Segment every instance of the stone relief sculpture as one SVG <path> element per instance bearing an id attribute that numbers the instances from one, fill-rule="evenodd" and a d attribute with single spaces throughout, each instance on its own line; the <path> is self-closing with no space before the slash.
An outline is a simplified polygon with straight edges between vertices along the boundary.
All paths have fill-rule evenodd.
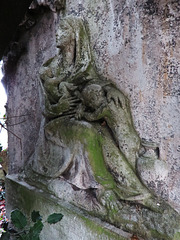
<path id="1" fill-rule="evenodd" d="M 138 234 L 146 239 L 172 239 L 174 234 L 180 227 L 177 222 L 180 218 L 176 212 L 164 202 L 157 199 L 142 182 L 137 171 L 137 161 L 146 155 L 146 147 L 148 143 L 141 141 L 134 127 L 131 114 L 129 100 L 110 80 L 106 80 L 96 72 L 90 49 L 87 31 L 82 20 L 76 17 L 68 16 L 61 21 L 57 31 L 56 40 L 59 53 L 44 63 L 40 71 L 42 94 L 44 103 L 42 124 L 36 150 L 26 171 L 27 178 L 34 182 L 43 184 L 57 196 L 62 196 L 57 190 L 62 183 L 73 188 L 74 196 L 73 202 L 95 215 L 127 231 Z M 156 153 L 156 148 L 152 149 L 152 158 L 155 162 L 158 157 Z M 86 196 L 82 201 L 80 196 Z M 168 220 L 168 231 L 166 224 Z M 91 201 L 92 205 L 87 205 Z"/>

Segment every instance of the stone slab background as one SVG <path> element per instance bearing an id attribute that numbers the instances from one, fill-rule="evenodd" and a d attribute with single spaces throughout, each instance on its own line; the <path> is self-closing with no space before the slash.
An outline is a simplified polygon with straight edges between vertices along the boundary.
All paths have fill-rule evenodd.
<path id="1" fill-rule="evenodd" d="M 180 17 L 180 5 L 179 1 L 171 0 L 150 0 L 144 1 L 126 0 L 66 0 L 66 10 L 59 14 L 51 11 L 46 11 L 44 15 L 40 16 L 36 25 L 21 35 L 19 42 L 27 48 L 21 55 L 16 65 L 9 66 L 6 76 L 8 99 L 8 107 L 9 127 L 17 136 L 9 134 L 9 152 L 10 162 L 9 173 L 17 173 L 22 171 L 26 163 L 34 150 L 38 135 L 42 114 L 40 103 L 40 92 L 38 72 L 41 65 L 47 60 L 56 54 L 55 39 L 55 30 L 60 19 L 65 15 L 71 14 L 83 18 L 89 30 L 90 41 L 92 50 L 98 73 L 113 81 L 130 99 L 133 118 L 135 126 L 141 138 L 159 143 L 160 155 L 160 159 L 167 163 L 167 168 L 158 169 L 154 172 L 149 171 L 144 173 L 144 179 L 152 190 L 165 199 L 175 208 L 180 212 L 180 112 L 179 108 L 180 100 L 180 49 L 180 33 L 179 29 Z M 10 125 L 15 124 L 24 120 L 24 122 L 11 127 Z M 15 116 L 19 116 L 25 115 L 26 116 L 15 118 L 9 118 Z"/>

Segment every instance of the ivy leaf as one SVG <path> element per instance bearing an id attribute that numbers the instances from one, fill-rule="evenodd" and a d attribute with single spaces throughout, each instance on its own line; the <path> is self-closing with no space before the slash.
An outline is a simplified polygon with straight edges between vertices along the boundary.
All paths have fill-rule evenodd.
<path id="1" fill-rule="evenodd" d="M 11 219 L 15 227 L 19 229 L 23 229 L 27 224 L 27 221 L 25 216 L 20 210 L 16 209 L 12 211 L 11 214 Z"/>
<path id="2" fill-rule="evenodd" d="M 54 213 L 50 215 L 49 214 L 47 221 L 49 224 L 54 224 L 62 220 L 63 216 L 61 213 Z"/>
<path id="3" fill-rule="evenodd" d="M 37 222 L 38 220 L 42 220 L 42 218 L 39 213 L 39 211 L 35 211 L 35 209 L 31 214 L 31 218 L 33 222 Z"/>
<path id="4" fill-rule="evenodd" d="M 33 227 L 30 228 L 28 236 L 29 238 L 29 240 L 39 240 L 39 236 L 41 231 L 42 231 L 44 225 L 43 224 L 41 221 L 42 220 L 38 220 L 33 226 Z"/>

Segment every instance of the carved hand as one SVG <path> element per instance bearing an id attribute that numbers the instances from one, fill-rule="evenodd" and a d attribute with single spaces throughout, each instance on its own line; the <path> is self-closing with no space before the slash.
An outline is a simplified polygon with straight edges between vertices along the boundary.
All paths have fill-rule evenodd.
<path id="1" fill-rule="evenodd" d="M 77 88 L 78 87 L 74 85 L 74 84 L 66 82 L 66 86 L 68 90 L 75 91 Z"/>
<path id="2" fill-rule="evenodd" d="M 60 97 L 58 104 L 57 102 L 57 107 L 60 113 L 62 113 L 68 111 L 70 108 L 70 104 L 69 100 L 64 98 L 65 99 L 61 98 Z"/>
<path id="3" fill-rule="evenodd" d="M 64 95 L 61 99 L 60 97 L 58 104 L 57 104 L 60 111 L 60 112 L 64 112 L 74 109 L 77 105 L 77 99 L 73 97 L 71 97 L 65 98 Z"/>
<path id="4" fill-rule="evenodd" d="M 77 109 L 76 111 L 75 118 L 79 120 L 83 117 L 84 109 L 85 111 L 85 106 L 82 104 L 80 104 Z"/>
<path id="5" fill-rule="evenodd" d="M 61 82 L 59 85 L 59 90 L 62 90 L 67 89 L 73 91 L 77 89 L 77 86 L 74 86 L 74 84 L 66 82 Z"/>
<path id="6" fill-rule="evenodd" d="M 118 89 L 112 88 L 108 88 L 107 93 L 107 100 L 109 104 L 112 100 L 118 108 L 119 105 L 122 109 L 124 109 L 126 108 L 126 98 Z"/>

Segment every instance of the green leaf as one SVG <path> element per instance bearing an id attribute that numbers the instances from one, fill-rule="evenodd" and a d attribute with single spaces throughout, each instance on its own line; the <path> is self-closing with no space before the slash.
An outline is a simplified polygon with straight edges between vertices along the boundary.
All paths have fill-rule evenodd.
<path id="1" fill-rule="evenodd" d="M 20 210 L 16 209 L 12 211 L 11 214 L 11 219 L 15 227 L 19 229 L 23 229 L 27 224 L 27 221 L 25 216 Z"/>
<path id="2" fill-rule="evenodd" d="M 49 214 L 47 221 L 49 224 L 54 224 L 62 220 L 63 216 L 61 213 L 54 213 L 50 215 Z"/>
<path id="3" fill-rule="evenodd" d="M 33 227 L 30 228 L 28 236 L 29 236 L 29 240 L 39 240 L 39 236 L 41 231 L 42 231 L 44 225 L 43 224 L 41 221 L 42 220 L 38 220 L 33 226 Z"/>
<path id="4" fill-rule="evenodd" d="M 35 211 L 35 209 L 31 214 L 31 218 L 33 222 L 37 222 L 38 220 L 42 220 L 42 218 L 39 213 L 39 211 Z"/>

